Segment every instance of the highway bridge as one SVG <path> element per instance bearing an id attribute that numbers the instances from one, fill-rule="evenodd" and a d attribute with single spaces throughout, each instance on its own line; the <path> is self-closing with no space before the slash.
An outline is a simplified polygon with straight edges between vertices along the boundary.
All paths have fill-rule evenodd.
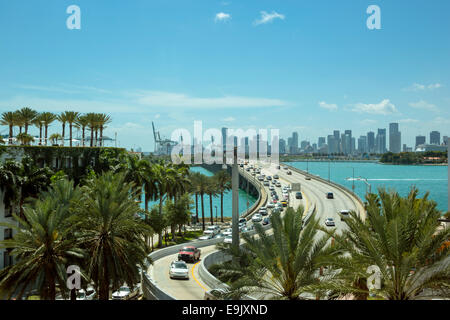
<path id="1" fill-rule="evenodd" d="M 194 264 L 188 264 L 190 280 L 171 280 L 168 275 L 170 262 L 177 260 L 178 250 L 182 245 L 161 249 L 151 254 L 154 263 L 148 267 L 147 272 L 143 274 L 142 288 L 146 299 L 157 299 L 200 300 L 204 298 L 205 291 L 209 290 L 220 282 L 209 274 L 206 270 L 205 259 L 209 265 L 215 260 L 212 255 L 217 255 L 216 243 L 223 240 L 219 238 L 203 241 L 197 241 L 190 243 L 200 248 L 202 259 Z M 277 164 L 251 162 L 247 165 L 259 166 L 262 174 L 273 176 L 277 174 L 282 187 L 300 182 L 303 199 L 295 199 L 295 192 L 291 192 L 289 206 L 295 209 L 302 204 L 305 209 L 305 215 L 314 211 L 314 215 L 322 223 L 328 218 L 334 218 L 336 225 L 336 230 L 341 230 L 345 227 L 345 223 L 341 222 L 338 212 L 342 210 L 354 210 L 364 217 L 365 213 L 362 201 L 350 191 L 339 185 L 324 180 L 319 177 L 310 175 L 302 171 L 284 164 L 280 164 L 281 168 L 277 170 Z M 240 174 L 258 184 L 261 189 L 260 197 L 258 201 L 249 213 L 248 220 L 260 207 L 265 205 L 270 193 L 269 188 L 264 186 L 246 171 L 246 167 L 240 169 Z M 335 199 L 327 199 L 327 192 L 332 192 Z M 311 180 L 306 180 L 307 176 L 311 176 Z M 277 192 L 281 190 L 278 186 Z"/>

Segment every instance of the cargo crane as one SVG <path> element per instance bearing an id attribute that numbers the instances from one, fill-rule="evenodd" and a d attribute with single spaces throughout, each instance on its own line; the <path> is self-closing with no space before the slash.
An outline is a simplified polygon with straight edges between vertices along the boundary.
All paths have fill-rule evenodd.
<path id="1" fill-rule="evenodd" d="M 171 139 L 161 139 L 160 132 L 155 130 L 155 126 L 152 120 L 152 125 L 154 137 L 155 145 L 155 154 L 158 155 L 170 155 L 171 151 L 174 146 L 178 144 L 178 142 L 170 140 Z"/>

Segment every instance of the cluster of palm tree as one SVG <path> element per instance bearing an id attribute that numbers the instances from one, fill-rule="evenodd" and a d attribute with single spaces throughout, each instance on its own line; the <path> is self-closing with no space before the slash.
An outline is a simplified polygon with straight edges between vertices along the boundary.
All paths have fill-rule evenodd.
<path id="1" fill-rule="evenodd" d="M 269 236 L 259 224 L 255 225 L 256 236 L 241 235 L 246 243 L 238 249 L 221 246 L 233 259 L 224 265 L 215 267 L 220 279 L 231 284 L 230 296 L 235 297 L 251 294 L 258 298 L 301 300 L 306 299 L 341 299 L 345 298 L 368 299 L 369 295 L 374 296 L 378 299 L 399 300 L 423 299 L 433 297 L 450 298 L 450 229 L 439 229 L 441 213 L 436 207 L 436 202 L 428 200 L 428 193 L 422 198 L 418 198 L 418 190 L 413 188 L 407 197 L 402 198 L 397 192 L 379 189 L 377 194 L 367 194 L 367 217 L 364 221 L 354 211 L 344 220 L 347 227 L 339 233 L 325 229 L 314 219 L 304 226 L 302 222 L 302 208 L 297 213 L 290 207 L 282 218 L 279 213 L 272 214 L 271 219 L 274 234 Z"/>
<path id="2" fill-rule="evenodd" d="M 213 208 L 212 201 L 213 197 L 218 197 L 220 194 L 221 204 L 221 222 L 224 222 L 223 217 L 224 210 L 223 209 L 223 197 L 225 192 L 231 190 L 231 177 L 226 171 L 222 170 L 217 172 L 212 176 L 207 176 L 198 172 L 191 173 L 190 178 L 192 182 L 190 192 L 195 195 L 196 215 L 196 219 L 198 222 L 199 213 L 198 215 L 199 210 L 198 199 L 200 196 L 201 205 L 202 221 L 202 225 L 203 231 L 205 228 L 205 221 L 204 198 L 205 195 L 209 196 L 210 208 L 210 222 L 212 226 L 214 224 L 213 219 Z"/>
<path id="3" fill-rule="evenodd" d="M 53 300 L 59 295 L 66 299 L 69 295 L 73 300 L 76 296 L 75 289 L 69 290 L 67 284 L 69 266 L 77 265 L 81 271 L 83 287 L 92 284 L 97 291 L 99 299 L 108 300 L 111 292 L 125 283 L 132 287 L 138 283 L 140 278 L 139 267 L 144 269 L 149 249 L 143 238 L 151 233 L 151 228 L 135 215 L 141 210 L 133 198 L 136 189 L 134 184 L 126 181 L 125 173 L 107 172 L 96 177 L 85 186 L 75 186 L 73 182 L 65 178 L 55 180 L 47 191 L 41 192 L 38 198 L 26 205 L 23 216 L 13 215 L 20 225 L 3 223 L 6 227 L 18 229 L 13 238 L 0 242 L 0 248 L 10 249 L 17 260 L 15 264 L 0 271 L 0 292 L 19 299 L 30 290 L 36 290 L 42 299 Z"/>
<path id="4" fill-rule="evenodd" d="M 18 126 L 19 132 L 15 137 L 22 145 L 27 145 L 35 140 L 28 132 L 29 126 L 34 126 L 39 129 L 39 145 L 47 145 L 47 140 L 53 140 L 53 142 L 61 141 L 61 145 L 64 145 L 66 130 L 66 125 L 68 125 L 69 131 L 69 146 L 72 146 L 73 134 L 73 128 L 79 128 L 82 132 L 82 146 L 85 147 L 85 133 L 86 129 L 90 129 L 90 147 L 103 145 L 103 132 L 107 125 L 112 121 L 109 115 L 101 113 L 89 113 L 83 114 L 73 111 L 65 111 L 59 114 L 48 112 L 38 112 L 30 108 L 26 107 L 16 111 L 3 112 L 0 119 L 0 125 L 8 126 L 9 130 L 9 135 L 8 144 L 13 144 L 14 128 Z M 54 135 L 48 137 L 48 127 L 56 121 L 60 122 L 62 126 L 61 134 L 57 137 Z"/>

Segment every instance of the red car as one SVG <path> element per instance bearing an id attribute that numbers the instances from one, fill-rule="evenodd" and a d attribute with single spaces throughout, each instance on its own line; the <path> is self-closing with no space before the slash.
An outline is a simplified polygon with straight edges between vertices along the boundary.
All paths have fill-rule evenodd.
<path id="1" fill-rule="evenodd" d="M 181 249 L 180 250 L 178 254 L 178 260 L 182 260 L 186 262 L 194 262 L 200 260 L 200 250 L 194 246 L 186 246 Z"/>

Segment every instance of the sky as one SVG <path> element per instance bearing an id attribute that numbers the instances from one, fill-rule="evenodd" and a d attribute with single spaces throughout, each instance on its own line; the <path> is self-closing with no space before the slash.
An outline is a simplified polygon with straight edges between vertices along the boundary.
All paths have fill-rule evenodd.
<path id="1" fill-rule="evenodd" d="M 109 113 L 113 120 L 103 134 L 112 137 L 117 133 L 118 146 L 153 151 L 154 145 L 151 121 L 155 123 L 162 136 L 169 137 L 179 127 L 193 132 L 194 120 L 203 121 L 203 128 L 279 129 L 282 137 L 286 138 L 294 131 L 299 132 L 299 139 L 317 143 L 317 137 L 331 135 L 333 130 L 351 129 L 356 137 L 379 128 L 388 128 L 389 122 L 399 122 L 403 143 L 414 146 L 416 134 L 426 135 L 428 143 L 430 130 L 439 130 L 442 136 L 450 134 L 450 19 L 450 0 L 401 0 L 391 1 L 339 0 L 317 1 L 279 0 L 216 1 L 212 0 L 95 0 L 48 1 L 0 0 L 0 112 L 11 111 L 27 106 L 39 111 L 61 112 L 66 110 Z M 366 21 L 371 15 L 366 12 L 369 5 L 377 5 L 380 9 L 381 29 L 368 29 Z M 80 7 L 80 29 L 68 29 L 67 20 L 72 14 L 65 11 L 71 4 Z M 60 124 L 54 124 L 48 132 L 60 132 Z M 7 134 L 7 127 L 2 126 L 0 134 Z"/>

